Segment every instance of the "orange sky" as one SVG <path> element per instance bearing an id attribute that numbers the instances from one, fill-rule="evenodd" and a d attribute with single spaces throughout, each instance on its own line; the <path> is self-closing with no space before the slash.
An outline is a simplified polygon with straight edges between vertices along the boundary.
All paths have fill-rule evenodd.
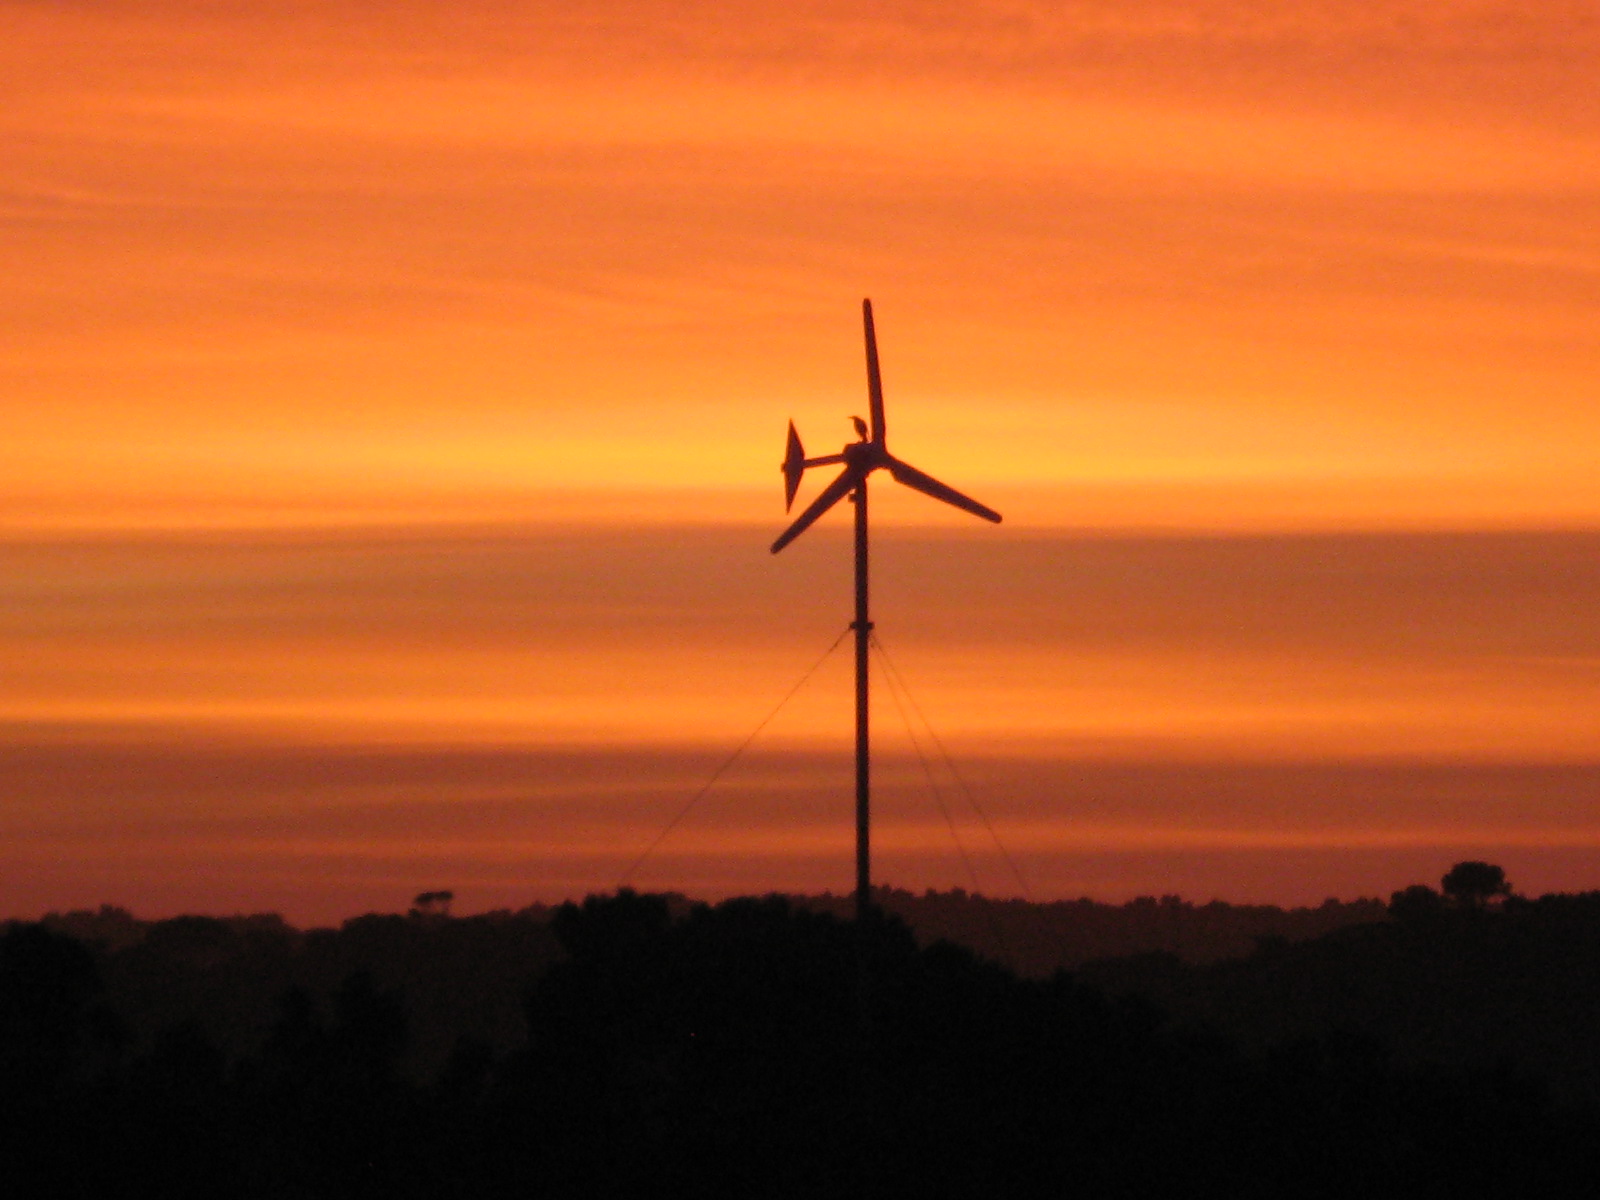
<path id="1" fill-rule="evenodd" d="M 1468 845 L 1549 886 L 1592 886 L 1574 813 L 1596 709 L 1595 545 L 1600 199 L 1599 19 L 1582 3 L 1235 3 L 690 4 L 326 3 L 0 4 L 0 531 L 0 720 L 16 763 L 70 744 L 109 768 L 47 787 L 14 814 L 0 909 L 25 913 L 70 903 L 279 908 L 319 919 L 444 885 L 487 903 L 605 886 L 699 768 L 745 732 L 844 621 L 842 543 L 825 526 L 773 561 L 782 422 L 792 415 L 815 453 L 835 449 L 863 404 L 857 303 L 874 296 L 898 452 L 1007 512 L 997 531 L 879 488 L 882 527 L 932 526 L 884 547 L 881 627 L 952 743 L 994 765 L 995 805 L 1050 893 L 1206 890 L 1268 900 L 1387 889 L 1438 873 Z M 441 862 L 394 808 L 366 837 L 305 814 L 399 803 L 392 794 L 270 781 L 224 796 L 178 766 L 230 745 L 238 762 L 455 745 L 481 755 L 583 748 L 656 782 L 606 792 L 604 833 L 531 816 L 515 852 L 479 825 Z M 1082 818 L 1062 762 L 1227 764 L 1227 789 L 1285 787 L 1261 763 L 1463 763 L 1513 774 L 1508 812 L 1450 805 L 1489 776 L 1350 774 L 1339 821 L 1186 793 L 1152 816 Z M 770 811 L 741 828 L 767 866 L 734 880 L 716 866 L 733 807 L 678 845 L 659 887 L 848 886 L 848 870 Z M 843 681 L 822 675 L 774 742 L 816 753 L 839 740 Z M 166 781 L 108 856 L 78 842 L 142 771 Z M 928 885 L 966 882 L 910 832 L 895 870 Z M 797 805 L 833 803 L 811 765 L 783 775 Z M 229 861 L 226 879 L 174 891 L 164 874 Z M 567 806 L 601 804 L 591 778 L 564 792 Z M 1317 858 L 1272 870 L 1264 843 Z M 475 766 L 433 792 L 470 800 Z M 253 841 L 228 821 L 272 826 Z"/>

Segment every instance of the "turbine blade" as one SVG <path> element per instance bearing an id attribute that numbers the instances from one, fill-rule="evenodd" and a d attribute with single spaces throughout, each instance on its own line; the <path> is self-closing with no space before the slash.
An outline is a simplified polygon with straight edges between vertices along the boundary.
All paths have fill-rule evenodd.
<path id="1" fill-rule="evenodd" d="M 785 512 L 789 511 L 806 467 L 804 451 L 800 438 L 791 419 L 788 428 L 785 457 L 782 466 L 785 484 Z"/>
<path id="2" fill-rule="evenodd" d="M 891 456 L 888 460 L 888 467 L 893 478 L 898 482 L 939 500 L 995 523 L 1002 522 L 1001 514 L 911 466 Z"/>
<path id="3" fill-rule="evenodd" d="M 830 508 L 856 487 L 864 475 L 852 468 L 847 468 L 817 496 L 811 504 L 771 546 L 771 553 L 776 554 L 803 532 Z"/>
<path id="4" fill-rule="evenodd" d="M 886 427 L 879 362 L 872 308 L 870 299 L 863 299 L 863 315 L 868 377 L 870 413 L 870 440 L 880 445 L 885 443 Z"/>

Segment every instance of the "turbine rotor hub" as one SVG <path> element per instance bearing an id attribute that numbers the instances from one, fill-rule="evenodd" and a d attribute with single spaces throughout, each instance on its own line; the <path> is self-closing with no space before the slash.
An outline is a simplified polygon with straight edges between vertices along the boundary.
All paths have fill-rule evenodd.
<path id="1" fill-rule="evenodd" d="M 844 460 L 849 468 L 864 473 L 886 465 L 886 455 L 881 444 L 872 442 L 858 442 L 845 445 L 843 452 Z"/>

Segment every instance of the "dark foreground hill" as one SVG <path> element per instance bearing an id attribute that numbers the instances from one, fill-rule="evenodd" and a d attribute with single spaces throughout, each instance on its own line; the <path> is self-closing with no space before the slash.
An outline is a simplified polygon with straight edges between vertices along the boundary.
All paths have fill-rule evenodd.
<path id="1" fill-rule="evenodd" d="M 1370 1038 L 1312 1024 L 1256 1044 L 1169 1020 L 1144 999 L 1114 999 L 1064 973 L 1030 981 L 946 943 L 920 947 L 904 924 L 886 917 L 862 929 L 774 898 L 677 909 L 664 898 L 621 893 L 525 922 L 523 949 L 479 962 L 469 947 L 496 944 L 489 924 L 392 918 L 301 942 L 265 924 L 225 936 L 199 918 L 121 947 L 95 949 L 41 925 L 12 924 L 0 938 L 0 1146 L 12 1194 L 105 1196 L 355 1197 L 644 1196 L 1139 1196 L 1189 1195 L 1404 1196 L 1564 1193 L 1600 1166 L 1600 1133 L 1590 1112 L 1557 1102 L 1515 1067 L 1435 1066 L 1394 1054 Z M 308 959 L 332 977 L 360 945 L 375 957 L 421 955 L 435 995 L 425 1003 L 360 968 L 320 994 L 293 981 Z M 165 979 L 201 1003 L 200 1017 L 153 1031 L 138 1029 L 126 998 Z M 410 1044 L 431 1003 L 479 1021 L 424 1070 Z M 230 1013 L 227 1006 L 288 980 L 261 1014 Z M 509 1018 L 498 999 L 511 979 L 520 998 Z M 191 964 L 165 977 L 160 954 Z"/>

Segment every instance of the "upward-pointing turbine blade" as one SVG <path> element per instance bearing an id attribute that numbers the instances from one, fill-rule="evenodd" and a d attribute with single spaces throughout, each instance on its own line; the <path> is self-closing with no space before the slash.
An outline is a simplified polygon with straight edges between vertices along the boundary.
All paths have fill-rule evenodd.
<path id="1" fill-rule="evenodd" d="M 831 483 L 818 496 L 771 546 L 771 553 L 776 554 L 803 532 L 830 508 L 856 487 L 864 475 L 853 468 L 848 468 Z"/>
<path id="2" fill-rule="evenodd" d="M 863 314 L 869 390 L 870 418 L 870 440 L 880 445 L 885 444 L 886 428 L 878 354 L 872 308 L 870 299 L 863 299 Z"/>
<path id="3" fill-rule="evenodd" d="M 891 456 L 888 460 L 888 468 L 893 478 L 898 482 L 975 515 L 995 523 L 1002 522 L 1001 514 L 911 466 Z"/>

